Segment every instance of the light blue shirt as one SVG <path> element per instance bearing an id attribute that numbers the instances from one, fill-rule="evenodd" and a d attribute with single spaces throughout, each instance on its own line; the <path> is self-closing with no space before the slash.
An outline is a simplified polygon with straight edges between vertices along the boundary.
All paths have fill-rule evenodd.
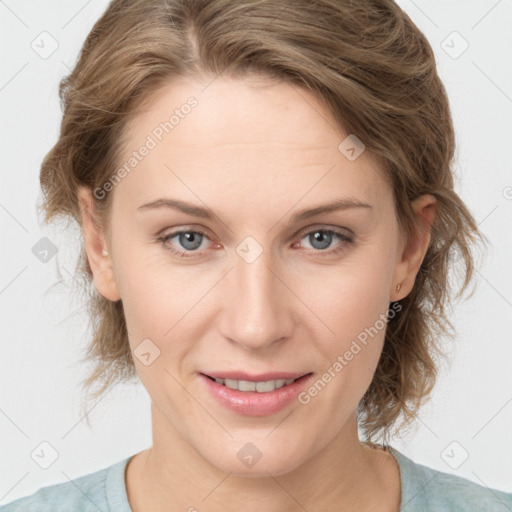
<path id="1" fill-rule="evenodd" d="M 390 451 L 395 457 L 400 468 L 401 486 L 401 499 L 400 512 L 512 512 L 512 494 L 488 488 L 461 477 L 438 471 L 414 462 L 390 446 Z M 44 487 L 33 494 L 0 507 L 0 512 L 132 512 L 127 497 L 124 475 L 126 466 L 131 457 L 125 459 L 99 471 L 77 478 L 72 482 L 66 482 Z"/>

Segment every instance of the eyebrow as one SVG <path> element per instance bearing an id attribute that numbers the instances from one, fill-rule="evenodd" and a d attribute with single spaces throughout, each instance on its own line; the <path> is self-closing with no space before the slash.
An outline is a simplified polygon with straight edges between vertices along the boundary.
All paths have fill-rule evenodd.
<path id="1" fill-rule="evenodd" d="M 357 199 L 349 198 L 342 198 L 326 204 L 320 205 L 310 208 L 301 210 L 293 215 L 290 221 L 293 224 L 312 217 L 341 210 L 345 210 L 355 208 L 362 208 L 373 209 L 371 205 Z M 163 208 L 167 208 L 183 212 L 183 213 L 206 219 L 213 220 L 216 216 L 210 209 L 201 207 L 194 204 L 175 199 L 167 198 L 161 198 L 144 204 L 138 207 L 137 210 L 149 210 Z"/>

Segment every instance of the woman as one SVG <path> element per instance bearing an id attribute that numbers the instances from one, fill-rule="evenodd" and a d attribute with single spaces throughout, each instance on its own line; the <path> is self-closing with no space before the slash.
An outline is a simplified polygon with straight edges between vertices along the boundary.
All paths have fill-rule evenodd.
<path id="1" fill-rule="evenodd" d="M 89 309 L 95 330 L 88 355 L 97 365 L 88 382 L 96 399 L 118 381 L 138 375 L 151 398 L 153 446 L 114 465 L 71 482 L 48 487 L 6 506 L 3 510 L 131 510 L 137 512 L 168 510 L 422 510 L 511 510 L 512 495 L 416 464 L 386 442 L 392 430 L 409 425 L 432 388 L 436 373 L 437 339 L 447 329 L 448 273 L 455 253 L 465 267 L 464 291 L 474 271 L 470 246 L 482 238 L 470 212 L 454 191 L 451 171 L 454 137 L 448 102 L 428 41 L 392 1 L 229 1 L 225 0 L 113 1 L 89 34 L 76 67 L 61 85 L 64 113 L 59 141 L 43 161 L 41 176 L 47 221 L 60 214 L 72 216 L 83 229 L 84 243 L 79 268 L 94 290 Z"/>

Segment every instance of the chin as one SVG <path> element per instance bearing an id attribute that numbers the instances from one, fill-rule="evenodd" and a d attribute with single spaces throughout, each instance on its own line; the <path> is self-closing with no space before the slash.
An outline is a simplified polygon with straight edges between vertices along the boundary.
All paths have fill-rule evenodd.
<path id="1" fill-rule="evenodd" d="M 298 453 L 291 444 L 285 447 L 281 444 L 274 446 L 268 443 L 260 442 L 256 441 L 253 443 L 249 441 L 241 446 L 239 442 L 232 442 L 236 447 L 227 447 L 222 452 L 204 453 L 201 455 L 221 471 L 245 478 L 268 478 L 269 474 L 276 476 L 286 474 L 292 471 L 301 465 L 304 461 L 305 457 Z M 262 447 L 263 443 L 267 446 Z"/>

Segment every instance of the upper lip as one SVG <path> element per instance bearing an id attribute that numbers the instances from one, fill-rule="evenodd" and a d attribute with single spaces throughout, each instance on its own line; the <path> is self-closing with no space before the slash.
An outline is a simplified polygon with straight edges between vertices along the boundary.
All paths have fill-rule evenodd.
<path id="1" fill-rule="evenodd" d="M 238 380 L 242 380 L 252 382 L 260 382 L 284 379 L 284 380 L 291 379 L 296 379 L 309 374 L 310 372 L 268 372 L 255 375 L 251 375 L 245 372 L 237 371 L 213 371 L 211 372 L 200 372 L 204 375 L 214 378 Z"/>

